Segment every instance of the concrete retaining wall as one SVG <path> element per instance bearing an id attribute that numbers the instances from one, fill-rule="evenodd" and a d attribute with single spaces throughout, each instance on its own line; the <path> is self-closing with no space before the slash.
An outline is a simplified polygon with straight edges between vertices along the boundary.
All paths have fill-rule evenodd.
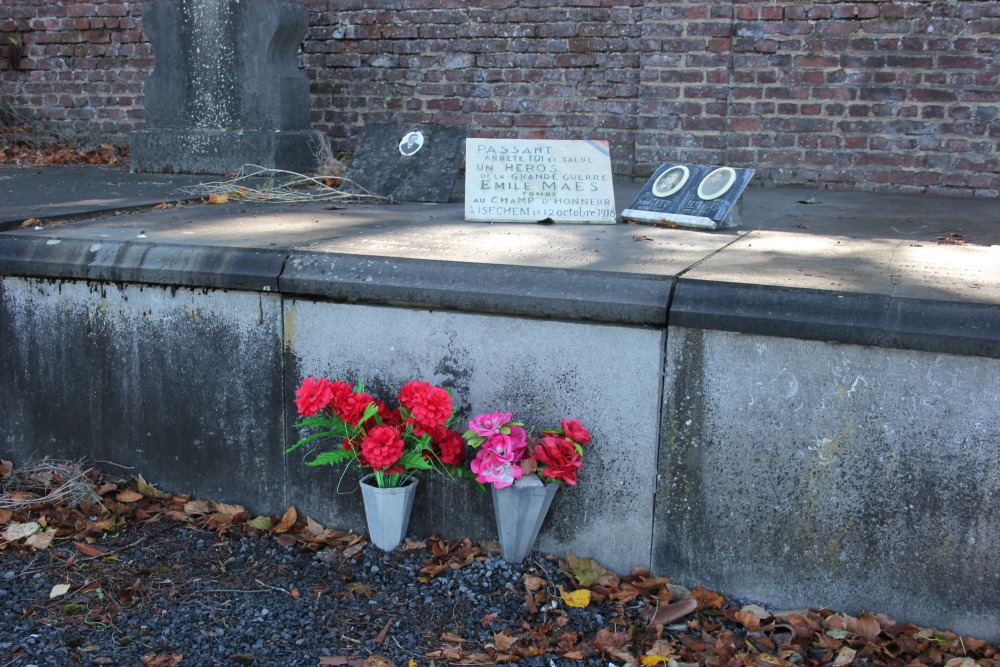
<path id="1" fill-rule="evenodd" d="M 334 470 L 308 469 L 280 451 L 295 438 L 293 392 L 302 375 L 361 376 L 378 391 L 417 377 L 454 387 L 461 403 L 474 410 L 509 409 L 538 427 L 577 415 L 594 433 L 581 487 L 560 491 L 538 546 L 595 557 L 616 570 L 652 565 L 656 573 L 778 606 L 827 605 L 853 610 L 869 608 L 995 640 L 999 639 L 1000 467 L 997 462 L 1000 359 L 692 328 L 606 324 L 332 302 L 296 294 L 4 276 L 0 282 L 0 440 L 3 457 L 82 457 L 133 467 L 164 488 L 246 505 L 255 511 L 277 513 L 290 503 L 328 525 L 363 529 L 360 495 L 338 496 Z M 491 537 L 493 529 L 489 498 L 425 477 L 411 527 L 415 533 Z"/>

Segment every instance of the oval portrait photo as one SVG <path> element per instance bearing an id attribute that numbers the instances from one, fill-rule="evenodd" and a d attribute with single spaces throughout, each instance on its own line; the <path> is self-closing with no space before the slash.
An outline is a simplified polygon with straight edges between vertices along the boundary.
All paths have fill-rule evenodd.
<path id="1" fill-rule="evenodd" d="M 665 170 L 656 180 L 651 187 L 651 191 L 653 195 L 659 198 L 663 198 L 671 196 L 681 190 L 688 181 L 690 174 L 688 167 L 682 165 L 678 165 Z"/>
<path id="2" fill-rule="evenodd" d="M 736 174 L 735 170 L 729 167 L 721 167 L 711 172 L 703 178 L 698 187 L 698 196 L 703 200 L 712 200 L 722 196 L 731 189 L 736 180 Z"/>
<path id="3" fill-rule="evenodd" d="M 424 143 L 424 137 L 421 131 L 411 131 L 404 136 L 399 145 L 399 151 L 404 156 L 411 156 L 418 152 L 422 147 Z"/>

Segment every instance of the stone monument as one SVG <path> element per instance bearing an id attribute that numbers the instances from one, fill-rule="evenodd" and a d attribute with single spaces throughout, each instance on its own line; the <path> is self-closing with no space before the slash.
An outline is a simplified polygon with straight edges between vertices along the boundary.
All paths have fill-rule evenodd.
<path id="1" fill-rule="evenodd" d="M 449 202 L 461 165 L 462 158 L 461 145 L 469 129 L 462 126 L 410 125 L 386 123 L 373 123 L 365 126 L 361 138 L 350 162 L 345 177 L 344 190 L 382 195 L 396 201 L 435 202 Z"/>
<path id="2" fill-rule="evenodd" d="M 465 219 L 469 221 L 494 222 L 554 222 L 612 224 L 616 223 L 616 214 L 609 145 L 604 140 L 559 140 L 475 139 L 466 139 Z"/>
<path id="3" fill-rule="evenodd" d="M 143 10 L 143 26 L 155 54 L 155 67 L 144 83 L 146 128 L 130 134 L 131 163 L 133 171 L 221 174 L 237 171 L 244 164 L 302 172 L 315 171 L 326 144 L 322 133 L 309 130 L 309 79 L 297 68 L 296 53 L 309 25 L 307 11 L 294 0 L 152 0 Z"/>
<path id="4" fill-rule="evenodd" d="M 742 194 L 754 173 L 753 169 L 703 165 L 666 163 L 657 169 L 629 207 L 622 212 L 622 218 L 629 221 L 712 230 L 739 226 L 742 221 Z"/>

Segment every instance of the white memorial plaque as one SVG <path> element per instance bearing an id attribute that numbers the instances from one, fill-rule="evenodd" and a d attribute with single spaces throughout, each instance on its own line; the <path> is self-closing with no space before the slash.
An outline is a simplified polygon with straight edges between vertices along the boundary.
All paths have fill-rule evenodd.
<path id="1" fill-rule="evenodd" d="M 465 219 L 469 221 L 492 222 L 554 222 L 615 224 L 616 215 L 609 148 L 607 141 L 573 140 L 466 139 Z"/>

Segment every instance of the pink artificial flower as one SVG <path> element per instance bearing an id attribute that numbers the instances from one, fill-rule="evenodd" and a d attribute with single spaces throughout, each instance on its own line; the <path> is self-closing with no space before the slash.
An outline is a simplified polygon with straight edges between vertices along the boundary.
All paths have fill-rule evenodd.
<path id="1" fill-rule="evenodd" d="M 487 438 L 500 433 L 500 428 L 512 420 L 512 413 L 508 412 L 505 413 L 497 412 L 479 415 L 469 421 L 469 428 L 479 437 L 483 437 Z"/>
<path id="2" fill-rule="evenodd" d="M 489 437 L 482 445 L 482 450 L 490 452 L 491 456 L 508 463 L 517 463 L 523 458 L 527 444 L 525 439 L 520 439 L 512 435 L 508 435 L 499 433 Z"/>
<path id="3" fill-rule="evenodd" d="M 573 418 L 569 419 L 563 419 L 560 424 L 565 437 L 582 446 L 586 445 L 590 442 L 591 437 L 588 431 L 578 419 Z"/>
<path id="4" fill-rule="evenodd" d="M 496 457 L 491 450 L 484 448 L 479 450 L 477 456 L 470 462 L 471 471 L 476 474 L 476 481 L 483 484 L 492 483 L 497 489 L 512 486 L 514 481 L 523 476 L 520 466 Z"/>
<path id="5" fill-rule="evenodd" d="M 300 387 L 296 392 L 297 397 L 295 401 L 299 414 L 305 417 L 311 417 L 321 410 L 327 407 L 334 398 L 334 386 L 325 378 L 312 376 L 304 379 Z"/>

